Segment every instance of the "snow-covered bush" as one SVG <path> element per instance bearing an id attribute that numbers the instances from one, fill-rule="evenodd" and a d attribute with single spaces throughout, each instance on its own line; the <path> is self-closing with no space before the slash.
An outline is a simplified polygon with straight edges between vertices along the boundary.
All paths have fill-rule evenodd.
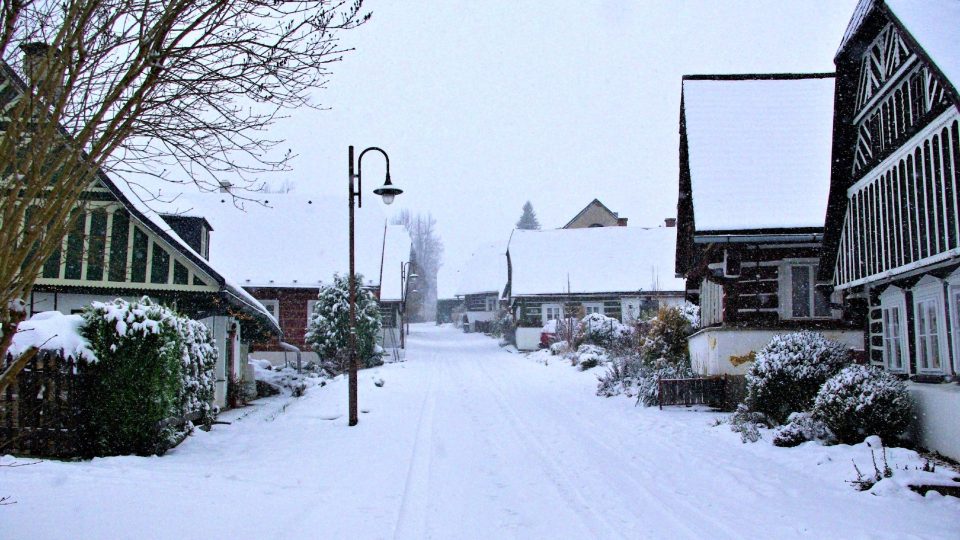
<path id="1" fill-rule="evenodd" d="M 563 356 L 570 352 L 571 352 L 570 345 L 565 341 L 556 341 L 550 345 L 549 350 L 551 355 L 558 356 Z"/>
<path id="2" fill-rule="evenodd" d="M 179 392 L 180 416 L 186 416 L 193 413 L 199 413 L 199 421 L 209 425 L 215 418 L 217 412 L 214 403 L 215 381 L 214 369 L 218 355 L 212 332 L 203 323 L 184 317 L 178 317 L 176 321 L 183 348 L 181 355 L 181 384 Z"/>
<path id="3" fill-rule="evenodd" d="M 633 335 L 633 328 L 622 323 L 617 319 L 598 313 L 592 313 L 582 318 L 579 324 L 579 334 L 581 342 L 607 348 L 624 348 L 628 346 Z"/>
<path id="4" fill-rule="evenodd" d="M 606 364 L 609 360 L 609 355 L 606 349 L 599 346 L 586 343 L 579 346 L 572 358 L 572 364 L 578 366 L 582 372 L 602 364 Z"/>
<path id="5" fill-rule="evenodd" d="M 819 441 L 829 443 L 835 440 L 833 433 L 823 422 L 815 418 L 809 412 L 797 412 L 791 414 L 786 423 L 774 432 L 773 445 L 783 447 L 793 447 L 807 441 Z"/>
<path id="6" fill-rule="evenodd" d="M 683 317 L 687 319 L 692 329 L 696 329 L 700 327 L 700 307 L 696 305 L 686 303 L 676 309 L 679 309 Z"/>
<path id="7" fill-rule="evenodd" d="M 745 404 L 740 404 L 734 413 L 729 419 L 731 430 L 740 434 L 742 442 L 757 442 L 761 437 L 759 429 L 761 427 L 770 428 L 771 424 L 768 418 L 765 414 L 750 410 Z"/>
<path id="8" fill-rule="evenodd" d="M 647 323 L 647 334 L 640 339 L 640 353 L 646 362 L 652 364 L 656 362 L 663 364 L 677 364 L 689 361 L 687 338 L 692 332 L 692 327 L 689 320 L 679 308 L 671 307 L 662 307 L 658 312 L 657 316 Z"/>
<path id="9" fill-rule="evenodd" d="M 813 416 L 831 429 L 841 443 L 853 444 L 862 441 L 865 436 L 878 435 L 884 440 L 896 440 L 908 426 L 910 421 L 911 401 L 904 383 L 895 376 L 875 367 L 858 365 L 849 365 L 825 382 L 817 394 L 813 405 Z"/>
<path id="10" fill-rule="evenodd" d="M 321 287 L 314 310 L 309 319 L 307 332 L 305 337 L 306 341 L 320 357 L 323 369 L 329 376 L 334 376 L 347 370 L 349 362 L 349 339 L 350 331 L 349 308 L 349 283 L 346 276 L 335 275 L 332 284 Z M 381 317 L 374 294 L 358 286 L 364 281 L 358 273 L 355 277 L 356 289 L 356 339 L 358 360 L 360 367 L 371 367 L 381 364 L 376 341 L 382 326 Z"/>
<path id="11" fill-rule="evenodd" d="M 643 374 L 643 364 L 638 354 L 622 354 L 613 358 L 607 366 L 606 372 L 598 379 L 597 396 L 609 397 L 622 394 L 631 397 L 637 394 L 637 383 Z"/>
<path id="12" fill-rule="evenodd" d="M 791 413 L 809 410 L 818 391 L 824 382 L 850 361 L 850 350 L 843 344 L 826 339 L 822 334 L 808 331 L 802 331 L 796 333 L 777 335 L 757 353 L 756 360 L 749 370 L 747 376 L 747 394 L 746 403 L 751 411 L 763 413 L 775 424 L 783 424 Z"/>
<path id="13" fill-rule="evenodd" d="M 166 418 L 181 416 L 183 403 L 190 403 L 204 385 L 200 382 L 188 393 L 184 388 L 185 372 L 189 373 L 184 364 L 191 364 L 180 329 L 185 324 L 175 312 L 144 297 L 139 301 L 130 303 L 120 299 L 109 302 L 94 302 L 83 312 L 84 324 L 81 331 L 98 359 L 85 369 L 83 409 L 85 438 L 93 455 L 139 454 L 144 455 L 163 452 L 177 441 L 177 434 L 172 426 L 159 427 Z"/>

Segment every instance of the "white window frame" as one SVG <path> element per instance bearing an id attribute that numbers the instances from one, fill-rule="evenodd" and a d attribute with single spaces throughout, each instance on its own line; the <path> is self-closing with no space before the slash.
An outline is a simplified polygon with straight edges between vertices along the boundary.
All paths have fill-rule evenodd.
<path id="1" fill-rule="evenodd" d="M 548 309 L 555 309 L 557 312 L 557 316 L 553 318 L 558 320 L 563 318 L 563 305 L 556 303 L 546 303 L 541 305 L 541 320 L 542 324 L 546 324 L 550 320 L 554 320 L 548 318 Z"/>
<path id="2" fill-rule="evenodd" d="M 952 367 L 954 375 L 960 373 L 960 269 L 956 269 L 946 280 L 948 284 L 948 294 L 947 298 L 949 305 L 951 333 L 953 343 L 952 358 Z"/>
<path id="3" fill-rule="evenodd" d="M 279 323 L 279 299 L 257 299 L 270 313 L 270 307 L 273 307 L 273 311 L 272 314 Z"/>
<path id="4" fill-rule="evenodd" d="M 905 292 L 898 287 L 889 286 L 879 296 L 880 303 L 882 332 L 881 336 L 883 345 L 882 353 L 884 370 L 894 373 L 909 374 L 911 364 L 908 345 L 906 313 L 906 299 Z M 899 351 L 901 366 L 897 368 L 892 367 L 888 353 L 887 341 L 894 338 L 888 335 L 886 323 L 889 310 L 897 310 L 897 320 L 898 330 L 896 338 L 899 342 Z"/>
<path id="5" fill-rule="evenodd" d="M 922 279 L 912 288 L 913 298 L 912 304 L 913 311 L 917 373 L 924 374 L 940 375 L 946 373 L 946 365 L 949 365 L 949 351 L 946 340 L 946 329 L 943 281 L 928 275 Z M 936 368 L 923 367 L 924 360 L 921 356 L 922 351 L 919 327 L 922 313 L 919 307 L 921 303 L 934 302 L 936 317 L 937 343 L 940 359 L 940 366 Z"/>
<path id="6" fill-rule="evenodd" d="M 779 265 L 779 286 L 778 290 L 780 318 L 784 320 L 829 320 L 837 317 L 831 307 L 829 315 L 816 315 L 816 289 L 817 259 L 786 259 Z M 793 290 L 792 270 L 793 266 L 804 266 L 809 268 L 809 280 L 810 294 L 809 299 L 810 315 L 803 317 L 793 315 Z"/>
<path id="7" fill-rule="evenodd" d="M 320 300 L 307 300 L 307 326 L 308 326 L 314 310 L 315 304 Z"/>
<path id="8" fill-rule="evenodd" d="M 496 312 L 498 307 L 498 298 L 495 296 L 488 296 L 484 299 L 485 305 L 485 311 L 492 312 Z"/>
<path id="9" fill-rule="evenodd" d="M 604 306 L 603 302 L 583 302 L 582 305 L 584 311 L 584 315 L 588 315 L 594 312 L 599 314 L 604 315 Z M 595 311 L 590 312 L 591 309 Z"/>

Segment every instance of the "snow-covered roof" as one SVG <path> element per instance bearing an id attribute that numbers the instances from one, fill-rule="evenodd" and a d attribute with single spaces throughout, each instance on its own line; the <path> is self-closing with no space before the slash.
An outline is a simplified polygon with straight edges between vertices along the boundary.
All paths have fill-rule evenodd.
<path id="1" fill-rule="evenodd" d="M 247 200 L 235 200 L 227 193 L 182 193 L 171 202 L 154 204 L 164 213 L 205 218 L 214 228 L 210 235 L 209 261 L 233 276 L 243 287 L 314 287 L 330 281 L 335 273 L 347 274 L 349 266 L 348 237 L 348 208 L 343 199 L 294 192 L 282 194 L 242 194 Z M 356 271 L 363 275 L 365 285 L 378 286 L 383 258 L 385 218 L 375 205 L 369 203 L 355 213 Z"/>
<path id="2" fill-rule="evenodd" d="M 502 293 L 507 283 L 507 270 L 506 249 L 502 243 L 480 245 L 472 253 L 467 263 L 459 272 L 460 279 L 456 292 L 456 296 L 493 292 Z"/>
<path id="3" fill-rule="evenodd" d="M 383 259 L 380 297 L 381 301 L 400 301 L 402 297 L 401 265 L 409 262 L 412 242 L 408 232 L 403 225 L 387 225 L 384 232 L 383 253 Z"/>
<path id="4" fill-rule="evenodd" d="M 886 4 L 893 14 L 913 37 L 954 87 L 960 90 L 960 1 L 954 0 L 886 0 Z"/>
<path id="5" fill-rule="evenodd" d="M 543 294 L 584 293 L 613 293 L 663 291 L 684 291 L 686 281 L 675 277 L 674 262 L 677 229 L 672 227 L 649 228 L 633 227 L 601 227 L 599 228 L 563 229 L 540 231 L 514 230 L 509 247 L 512 270 L 511 294 L 516 297 Z"/>
<path id="6" fill-rule="evenodd" d="M 776 228 L 823 227 L 830 184 L 834 94 L 834 77 L 816 74 L 808 77 L 789 75 L 727 77 L 689 76 L 683 80 L 683 101 L 695 224 L 698 231 L 747 230 Z"/>

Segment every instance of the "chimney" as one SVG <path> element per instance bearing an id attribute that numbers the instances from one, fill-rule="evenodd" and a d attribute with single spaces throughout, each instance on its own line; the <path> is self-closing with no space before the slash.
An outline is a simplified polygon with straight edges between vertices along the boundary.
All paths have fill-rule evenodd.
<path id="1" fill-rule="evenodd" d="M 51 55 L 51 46 L 42 42 L 32 42 L 19 45 L 24 54 L 23 61 L 23 69 L 30 85 L 34 87 L 41 87 L 44 81 L 44 77 L 48 76 L 47 72 L 54 77 L 61 66 L 46 66 L 49 56 L 59 63 L 59 51 L 54 50 Z M 62 91 L 61 85 L 54 89 L 55 93 Z"/>
<path id="2" fill-rule="evenodd" d="M 664 223 L 665 221 L 665 226 L 669 228 L 674 227 L 676 227 L 676 218 L 665 218 Z"/>

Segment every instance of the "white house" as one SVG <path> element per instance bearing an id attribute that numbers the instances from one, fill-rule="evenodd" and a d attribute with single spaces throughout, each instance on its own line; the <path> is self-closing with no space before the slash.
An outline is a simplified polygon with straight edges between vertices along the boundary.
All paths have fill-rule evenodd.
<path id="1" fill-rule="evenodd" d="M 474 250 L 465 266 L 459 271 L 460 280 L 456 292 L 458 299 L 462 297 L 465 321 L 463 321 L 467 331 L 477 331 L 495 318 L 500 306 L 501 298 L 507 283 L 507 268 L 506 249 L 501 243 L 480 245 Z"/>
<path id="2" fill-rule="evenodd" d="M 616 226 L 538 231 L 514 230 L 507 252 L 509 278 L 506 295 L 520 326 L 517 331 L 517 347 L 524 350 L 538 348 L 540 329 L 545 322 L 574 314 L 600 313 L 629 323 L 644 313 L 649 313 L 664 305 L 682 305 L 684 301 L 684 280 L 674 276 L 674 256 L 676 241 L 676 228 L 668 226 L 651 228 Z"/>

